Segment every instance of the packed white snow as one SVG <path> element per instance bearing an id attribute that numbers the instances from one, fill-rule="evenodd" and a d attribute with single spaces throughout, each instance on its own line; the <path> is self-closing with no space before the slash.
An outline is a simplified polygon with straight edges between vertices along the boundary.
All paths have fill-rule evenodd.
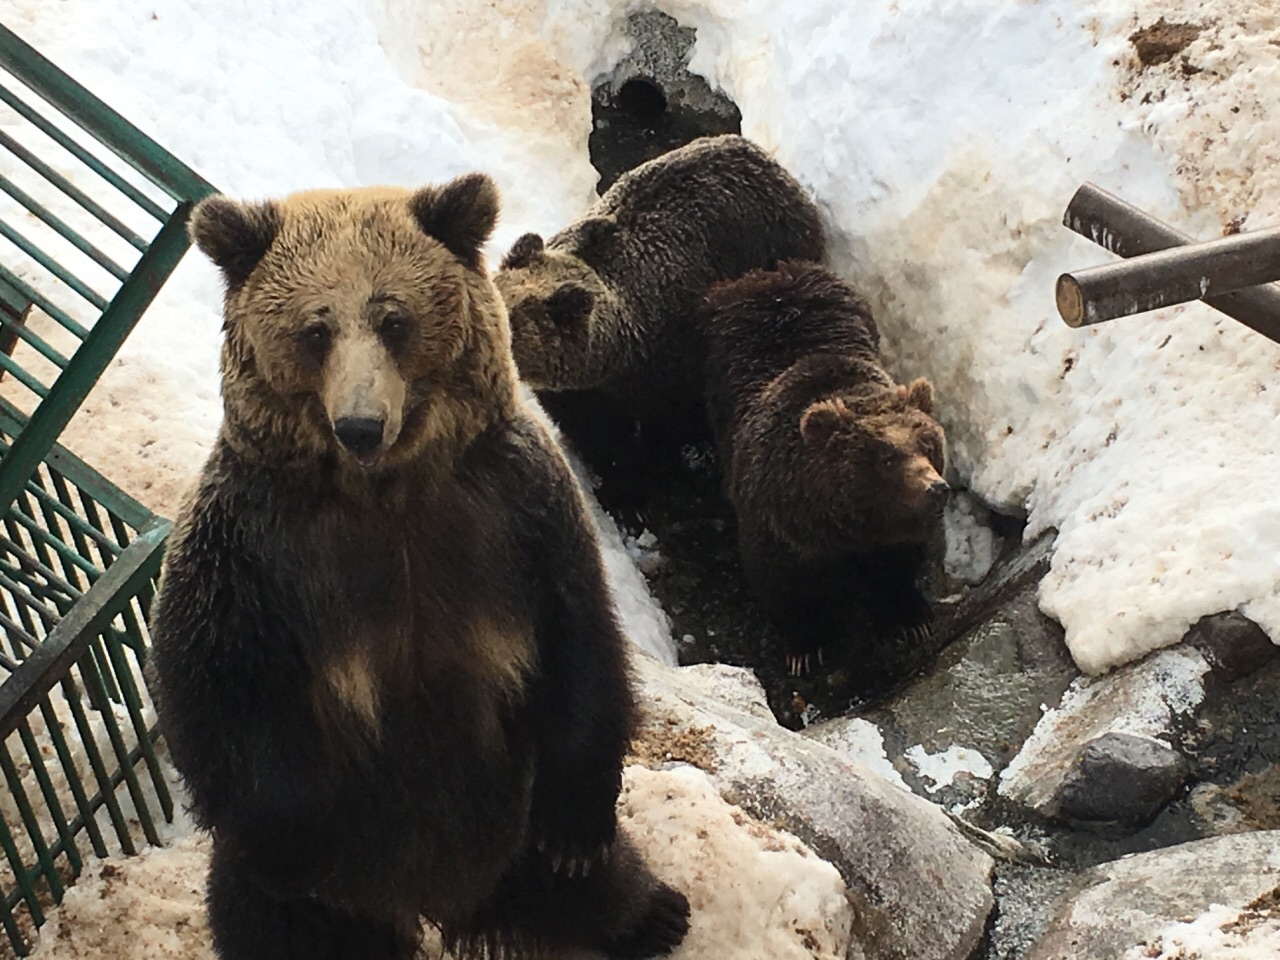
<path id="1" fill-rule="evenodd" d="M 1057 319 L 1051 294 L 1057 273 L 1110 258 L 1059 225 L 1065 204 L 1081 181 L 1092 180 L 1194 235 L 1211 237 L 1229 223 L 1261 228 L 1280 214 L 1280 122 L 1269 94 L 1280 59 L 1275 8 L 1266 0 L 1225 0 L 1209 11 L 1191 0 L 1050 0 L 1020 4 L 914 0 L 772 4 L 757 0 L 664 0 L 653 5 L 698 31 L 692 66 L 739 103 L 745 133 L 767 146 L 812 190 L 835 232 L 835 266 L 858 282 L 877 310 L 888 356 L 898 374 L 933 378 L 957 469 L 967 486 L 992 505 L 1027 510 L 1032 534 L 1053 526 L 1060 535 L 1041 605 L 1064 624 L 1072 652 L 1085 670 L 1101 671 L 1176 640 L 1199 616 L 1236 607 L 1280 638 L 1280 502 L 1271 493 L 1280 464 L 1280 347 L 1197 304 L 1078 331 Z M 495 175 L 506 201 L 493 253 L 525 229 L 555 230 L 589 205 L 594 177 L 586 156 L 590 83 L 626 51 L 620 23 L 637 4 L 615 0 L 526 0 L 510 3 L 325 0 L 316 3 L 110 0 L 3 0 L 4 20 L 225 191 L 254 198 L 317 185 L 436 181 L 475 168 Z M 188 257 L 67 434 L 68 443 L 155 508 L 170 513 L 217 430 L 218 278 L 197 254 Z M 1200 25 L 1200 37 L 1169 63 L 1140 68 L 1127 36 L 1162 15 Z"/>
<path id="2" fill-rule="evenodd" d="M 993 774 L 993 767 L 981 752 L 973 748 L 953 744 L 946 749 L 935 753 L 930 753 L 919 743 L 907 749 L 904 755 L 916 768 L 921 777 L 929 781 L 925 789 L 932 794 L 954 783 L 957 776 L 964 774 L 983 780 L 989 779 Z"/>
<path id="3" fill-rule="evenodd" d="M 943 560 L 944 568 L 949 576 L 968 584 L 977 584 L 986 577 L 999 553 L 1002 542 L 988 525 L 990 511 L 969 494 L 961 491 L 951 497 L 943 516 L 943 527 L 945 547 Z"/>

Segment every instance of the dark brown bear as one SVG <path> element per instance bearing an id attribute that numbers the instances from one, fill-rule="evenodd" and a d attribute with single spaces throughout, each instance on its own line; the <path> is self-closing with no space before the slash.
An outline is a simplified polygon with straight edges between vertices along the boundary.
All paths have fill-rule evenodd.
<path id="1" fill-rule="evenodd" d="M 495 281 L 510 310 L 515 361 L 522 377 L 532 386 L 573 447 L 613 488 L 605 503 L 631 507 L 643 495 L 645 471 L 685 443 L 704 435 L 701 345 L 692 320 L 710 284 L 788 259 L 822 260 L 825 242 L 820 213 L 802 186 L 760 148 L 738 135 L 702 138 L 627 172 L 582 218 L 545 242 L 536 234 L 523 235 L 510 250 Z"/>
<path id="2" fill-rule="evenodd" d="M 924 379 L 897 386 L 880 363 L 878 330 L 867 307 L 847 284 L 815 264 L 785 263 L 775 271 L 757 271 L 713 289 L 699 322 L 707 338 L 708 411 L 724 473 L 724 488 L 737 517 L 741 558 L 750 584 L 775 615 L 789 643 L 788 662 L 792 672 L 802 672 L 826 639 L 840 635 L 858 602 L 870 616 L 873 631 L 916 629 L 929 621 L 932 613 L 916 582 L 926 543 L 935 529 L 946 498 L 943 432 L 932 416 L 932 386 Z"/>
<path id="3" fill-rule="evenodd" d="M 655 879 L 616 826 L 615 807 L 634 710 L 620 634 L 579 492 L 557 447 L 518 399 L 506 315 L 478 251 L 497 217 L 497 193 L 489 179 L 473 174 L 440 188 L 316 191 L 256 205 L 208 198 L 192 213 L 192 238 L 225 274 L 224 424 L 195 494 L 175 526 L 152 619 L 157 697 L 163 729 L 200 825 L 214 836 L 208 903 L 214 946 L 222 960 L 406 960 L 416 949 L 420 919 L 437 924 L 456 957 L 513 956 L 585 948 L 624 958 L 666 954 L 687 931 L 687 900 Z"/>

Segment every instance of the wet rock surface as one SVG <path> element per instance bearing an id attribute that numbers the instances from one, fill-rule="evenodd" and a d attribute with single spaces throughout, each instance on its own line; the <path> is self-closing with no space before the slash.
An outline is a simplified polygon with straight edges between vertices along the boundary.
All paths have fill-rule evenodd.
<path id="1" fill-rule="evenodd" d="M 1258 625 L 1240 613 L 1232 611 L 1203 618 L 1194 625 L 1187 635 L 1186 642 L 1203 653 L 1217 677 L 1229 683 L 1247 676 L 1280 658 L 1280 646 L 1273 644 Z"/>
<path id="2" fill-rule="evenodd" d="M 1176 724 L 1188 722 L 1204 697 L 1203 677 L 1209 668 L 1200 653 L 1183 647 L 1165 650 L 1101 678 L 1081 678 L 1073 682 L 1056 710 L 1047 712 L 1017 756 L 1001 774 L 999 795 L 1051 818 L 1060 814 L 1060 795 L 1065 780 L 1076 771 L 1081 752 L 1088 743 L 1107 734 L 1120 733 L 1149 738 L 1169 737 Z"/>
<path id="3" fill-rule="evenodd" d="M 1159 740 L 1125 733 L 1107 733 L 1087 743 L 1058 791 L 1057 804 L 1060 814 L 1069 819 L 1092 821 L 1109 821 L 1137 825 L 1149 822 L 1162 807 L 1172 799 L 1187 778 L 1190 765 L 1183 755 Z"/>

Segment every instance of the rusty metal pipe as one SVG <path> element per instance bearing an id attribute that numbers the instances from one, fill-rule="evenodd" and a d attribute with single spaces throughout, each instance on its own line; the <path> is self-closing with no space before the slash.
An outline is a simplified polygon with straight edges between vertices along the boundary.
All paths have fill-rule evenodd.
<path id="1" fill-rule="evenodd" d="M 1068 228 L 1121 257 L 1141 257 L 1161 251 L 1197 245 L 1195 240 L 1091 183 L 1085 183 L 1074 195 L 1065 212 L 1064 223 Z M 1217 293 L 1204 299 L 1207 304 L 1274 341 L 1280 342 L 1280 286 L 1271 282 L 1225 293 Z M 1273 279 L 1280 279 L 1280 242 L 1275 248 Z M 1059 285 L 1059 308 L 1064 320 L 1073 326 L 1077 326 L 1063 309 L 1061 279 Z M 1110 318 L 1094 314 L 1096 318 L 1085 322 L 1097 322 Z M 1260 231 L 1246 236 L 1253 237 L 1275 231 Z M 1068 300 L 1068 309 L 1074 312 L 1078 309 Z M 1199 299 L 1198 284 L 1194 295 L 1187 299 Z M 1159 305 L 1185 301 L 1166 300 Z M 1087 270 L 1072 276 L 1077 279 Z"/>

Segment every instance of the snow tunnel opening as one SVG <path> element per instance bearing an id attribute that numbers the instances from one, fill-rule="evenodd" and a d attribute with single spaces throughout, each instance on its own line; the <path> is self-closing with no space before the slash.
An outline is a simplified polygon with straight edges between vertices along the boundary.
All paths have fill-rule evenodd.
<path id="1" fill-rule="evenodd" d="M 603 193 L 626 171 L 702 136 L 741 132 L 741 114 L 735 102 L 688 69 L 697 33 L 666 14 L 650 10 L 631 14 L 623 29 L 633 45 L 630 52 L 609 72 L 594 81 L 592 100 L 593 125 L 588 144 L 590 160 L 599 175 L 598 192 Z"/>

